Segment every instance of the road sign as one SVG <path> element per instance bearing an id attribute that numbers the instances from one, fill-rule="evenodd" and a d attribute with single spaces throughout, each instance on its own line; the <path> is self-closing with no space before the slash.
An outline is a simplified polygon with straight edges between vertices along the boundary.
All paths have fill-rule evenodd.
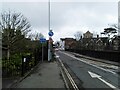
<path id="1" fill-rule="evenodd" d="M 46 39 L 44 38 L 40 38 L 40 42 L 43 43 L 47 42 L 46 41 Z"/>
<path id="2" fill-rule="evenodd" d="M 51 36 L 53 36 L 55 34 L 51 31 L 49 31 L 48 35 Z"/>
<path id="3" fill-rule="evenodd" d="M 42 63 L 43 61 L 44 55 L 44 51 L 43 44 L 42 45 Z M 40 38 L 40 42 L 43 43 L 45 43 L 46 41 L 46 39 L 44 38 Z"/>
<path id="4" fill-rule="evenodd" d="M 50 36 L 49 41 L 50 44 L 51 42 L 52 44 L 53 40 Z"/>

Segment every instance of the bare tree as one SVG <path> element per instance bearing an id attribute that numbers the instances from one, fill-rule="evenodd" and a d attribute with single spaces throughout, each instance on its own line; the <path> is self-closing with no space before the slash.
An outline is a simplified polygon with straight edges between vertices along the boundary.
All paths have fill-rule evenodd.
<path id="1" fill-rule="evenodd" d="M 82 32 L 81 31 L 77 31 L 74 35 L 76 40 L 79 41 L 82 36 Z"/>
<path id="2" fill-rule="evenodd" d="M 10 51 L 11 49 L 14 45 L 14 43 L 18 42 L 25 37 L 30 30 L 31 25 L 30 24 L 27 19 L 28 18 L 26 18 L 20 13 L 15 13 L 15 12 L 13 13 L 9 11 L 10 12 L 5 12 L 1 13 L 0 26 L 0 30 L 2 33 L 2 39 L 3 45 L 6 45 L 7 49 L 7 56 L 8 60 L 10 56 Z"/>
<path id="3" fill-rule="evenodd" d="M 39 40 L 41 40 L 39 39 L 44 37 L 45 36 L 41 33 L 40 33 L 34 32 L 36 33 L 30 33 L 28 37 L 29 38 L 32 40 L 36 40 L 34 41 Z"/>

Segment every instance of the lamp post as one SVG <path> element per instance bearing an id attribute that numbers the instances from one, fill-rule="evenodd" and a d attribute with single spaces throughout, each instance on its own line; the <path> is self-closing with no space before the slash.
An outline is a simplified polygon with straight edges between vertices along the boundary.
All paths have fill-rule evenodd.
<path id="1" fill-rule="evenodd" d="M 48 2 L 48 29 L 50 33 L 50 0 Z M 51 59 L 51 55 L 50 48 L 51 45 L 50 44 L 50 37 L 49 35 L 48 47 L 48 61 L 52 60 Z"/>
<path id="2" fill-rule="evenodd" d="M 52 50 L 51 45 L 52 40 L 51 42 L 52 36 L 55 34 L 51 31 L 53 30 L 50 30 L 50 0 L 49 0 L 48 5 L 48 18 L 49 30 L 49 34 L 48 32 L 49 37 L 48 48 L 48 60 L 49 62 L 52 58 L 52 55 L 51 50 L 52 52 L 51 48 Z"/>
<path id="3" fill-rule="evenodd" d="M 49 62 L 52 58 L 52 53 L 51 50 L 52 52 L 52 47 L 51 43 L 53 42 L 52 39 L 52 37 L 54 34 L 51 29 L 48 34 L 49 36 L 48 49 L 48 60 Z"/>

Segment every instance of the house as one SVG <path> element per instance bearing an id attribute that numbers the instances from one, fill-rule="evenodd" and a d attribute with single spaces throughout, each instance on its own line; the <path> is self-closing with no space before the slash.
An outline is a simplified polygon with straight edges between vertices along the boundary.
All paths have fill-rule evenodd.
<path id="1" fill-rule="evenodd" d="M 66 39 L 62 38 L 60 40 L 60 48 L 61 50 L 65 50 L 65 40 Z"/>
<path id="2" fill-rule="evenodd" d="M 94 41 L 92 40 L 93 36 L 93 34 L 89 31 L 87 31 L 87 32 L 83 34 L 83 38 L 80 39 L 80 49 L 92 49 Z"/>
<path id="3" fill-rule="evenodd" d="M 80 44 L 81 48 L 80 46 L 81 49 L 92 50 L 103 50 L 107 47 L 108 43 L 107 44 L 108 38 L 109 37 L 99 37 L 99 35 L 97 35 L 97 38 L 92 36 L 94 35 L 90 32 L 88 30 L 85 34 L 84 32 L 84 36 L 81 40 L 80 38 L 80 42 L 81 46 Z"/>
<path id="4" fill-rule="evenodd" d="M 116 36 L 116 37 L 112 39 L 112 44 L 113 50 L 120 50 L 120 36 Z"/>
<path id="5" fill-rule="evenodd" d="M 93 37 L 93 33 L 92 33 L 89 31 L 87 31 L 87 32 L 83 34 L 83 38 L 92 38 Z"/>
<path id="6" fill-rule="evenodd" d="M 68 49 L 72 49 L 76 48 L 76 40 L 72 38 L 61 38 L 61 49 L 65 50 Z"/>
<path id="7" fill-rule="evenodd" d="M 95 50 L 99 50 L 100 51 L 105 50 L 106 46 L 107 48 L 108 42 L 107 44 L 108 40 L 108 37 L 99 37 L 99 36 L 98 34 L 95 42 Z"/>

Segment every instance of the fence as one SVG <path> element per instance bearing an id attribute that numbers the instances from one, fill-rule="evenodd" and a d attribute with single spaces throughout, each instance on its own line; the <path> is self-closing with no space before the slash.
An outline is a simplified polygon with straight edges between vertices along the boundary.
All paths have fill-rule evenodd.
<path id="1" fill-rule="evenodd" d="M 5 77 L 18 76 L 21 74 L 21 62 L 19 65 L 15 64 L 17 65 L 13 64 L 16 63 L 16 62 L 12 60 L 9 60 L 5 59 L 7 60 L 2 60 L 2 77 L 4 78 Z"/>
<path id="2" fill-rule="evenodd" d="M 90 50 L 86 50 L 72 49 L 68 49 L 65 51 L 69 51 L 74 52 L 84 55 L 86 55 L 91 57 L 100 58 L 98 59 L 103 59 L 111 61 L 114 61 L 120 63 L 120 52 L 118 51 L 98 51 Z"/>
<path id="3" fill-rule="evenodd" d="M 14 59 L 16 60 L 12 59 L 7 60 L 7 59 L 2 61 L 2 76 L 3 78 L 8 77 L 22 76 L 21 75 L 23 76 L 25 72 L 26 72 L 31 69 L 34 65 L 34 61 L 32 59 L 32 55 L 25 55 L 24 57 L 23 55 L 21 59 L 16 59 L 18 60 Z"/>

